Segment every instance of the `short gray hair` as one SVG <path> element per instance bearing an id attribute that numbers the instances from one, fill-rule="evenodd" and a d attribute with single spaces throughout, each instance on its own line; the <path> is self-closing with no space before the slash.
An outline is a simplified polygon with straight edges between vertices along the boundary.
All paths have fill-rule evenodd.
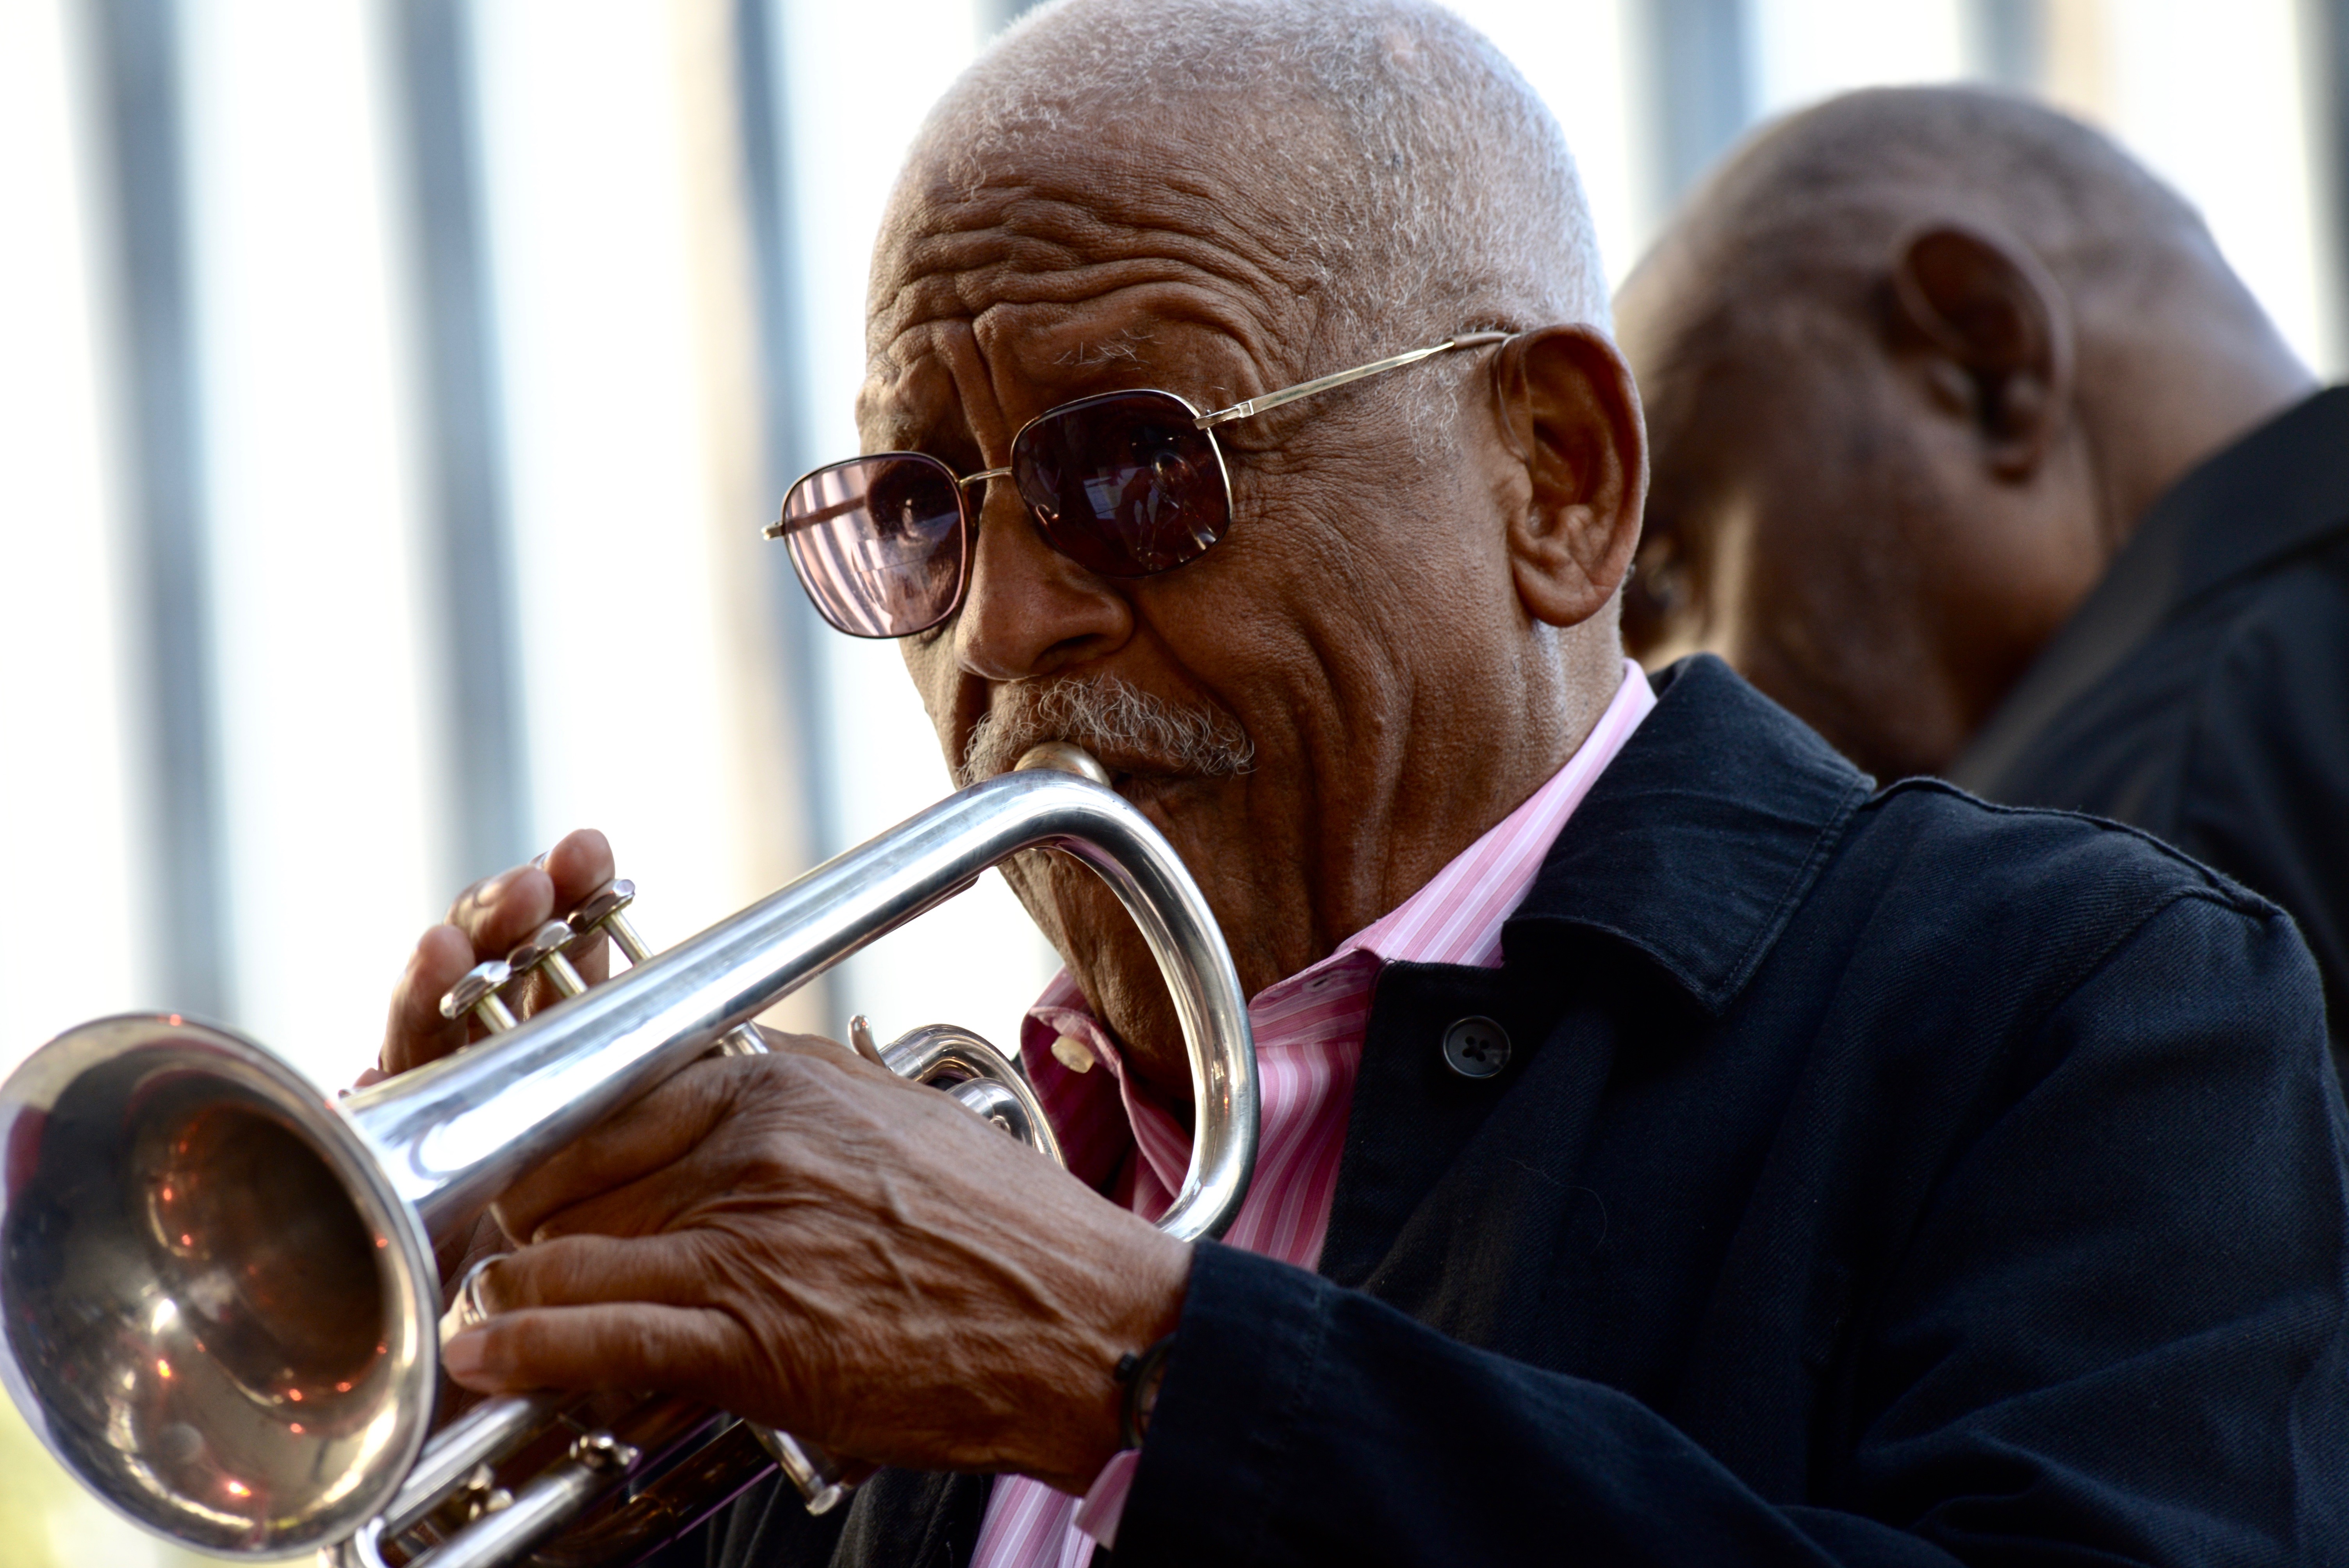
<path id="1" fill-rule="evenodd" d="M 1575 165 L 1554 116 L 1500 51 L 1457 15 L 1428 0 L 1055 0 L 1023 17 L 985 52 L 930 114 L 908 167 L 941 170 L 957 185 L 980 185 L 1019 142 L 1069 133 L 1180 94 L 1231 103 L 1231 155 L 1272 169 L 1322 315 L 1309 352 L 1310 374 L 1474 328 L 1519 329 L 1555 322 L 1609 323 L 1604 275 Z"/>

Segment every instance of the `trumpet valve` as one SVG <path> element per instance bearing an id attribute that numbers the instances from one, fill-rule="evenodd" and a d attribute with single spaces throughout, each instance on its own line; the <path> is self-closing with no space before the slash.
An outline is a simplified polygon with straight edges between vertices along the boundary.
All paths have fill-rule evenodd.
<path id="1" fill-rule="evenodd" d="M 450 1499 L 450 1511 L 463 1522 L 468 1523 L 510 1506 L 513 1501 L 511 1490 L 498 1484 L 492 1468 L 486 1463 L 476 1467 Z"/>
<path id="2" fill-rule="evenodd" d="M 507 956 L 506 963 L 514 976 L 523 976 L 534 970 L 543 973 L 557 991 L 566 997 L 576 996 L 588 989 L 585 981 L 564 952 L 579 935 L 564 921 L 548 921 Z"/>
<path id="3" fill-rule="evenodd" d="M 564 921 L 571 935 L 565 946 L 575 952 L 583 943 L 592 942 L 599 933 L 608 936 L 633 967 L 648 960 L 651 953 L 625 913 L 636 897 L 635 884 L 627 879 L 616 879 L 581 903 Z M 767 1047 L 750 1026 L 745 1024 L 727 1032 L 712 1048 L 714 1054 L 725 1056 L 766 1055 Z"/>
<path id="4" fill-rule="evenodd" d="M 596 1430 L 581 1435 L 572 1446 L 571 1456 L 587 1469 L 603 1473 L 624 1472 L 635 1466 L 641 1457 L 641 1449 L 620 1439 L 608 1431 Z"/>
<path id="5" fill-rule="evenodd" d="M 492 1034 L 514 1027 L 518 1020 L 499 993 L 512 978 L 512 970 L 505 961 L 489 960 L 476 965 L 442 996 L 439 1005 L 442 1017 L 453 1021 L 473 1013 Z"/>
<path id="6" fill-rule="evenodd" d="M 567 923 L 579 939 L 590 937 L 599 929 L 605 933 L 633 965 L 646 961 L 650 952 L 624 913 L 634 901 L 636 891 L 632 881 L 618 878 L 587 898 L 567 916 Z"/>

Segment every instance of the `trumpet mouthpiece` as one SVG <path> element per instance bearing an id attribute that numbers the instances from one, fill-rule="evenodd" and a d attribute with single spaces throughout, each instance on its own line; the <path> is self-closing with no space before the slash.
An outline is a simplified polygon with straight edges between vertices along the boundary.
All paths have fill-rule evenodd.
<path id="1" fill-rule="evenodd" d="M 1108 771 L 1091 753 L 1070 742 L 1055 740 L 1040 743 L 1026 751 L 1014 765 L 1013 771 L 1046 769 L 1074 774 L 1106 787 L 1112 783 Z"/>

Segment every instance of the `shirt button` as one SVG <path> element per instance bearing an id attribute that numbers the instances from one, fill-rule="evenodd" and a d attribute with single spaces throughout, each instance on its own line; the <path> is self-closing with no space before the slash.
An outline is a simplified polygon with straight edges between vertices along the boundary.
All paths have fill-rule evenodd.
<path id="1" fill-rule="evenodd" d="M 1443 1037 L 1443 1053 L 1446 1065 L 1457 1075 L 1471 1079 L 1485 1079 L 1495 1076 L 1506 1067 L 1513 1050 L 1507 1032 L 1495 1020 L 1482 1016 L 1470 1016 L 1453 1022 Z"/>

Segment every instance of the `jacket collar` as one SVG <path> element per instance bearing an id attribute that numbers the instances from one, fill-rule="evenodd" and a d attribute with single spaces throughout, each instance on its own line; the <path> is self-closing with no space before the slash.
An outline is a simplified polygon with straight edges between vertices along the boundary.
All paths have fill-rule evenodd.
<path id="1" fill-rule="evenodd" d="M 1504 929 L 1504 954 L 1513 969 L 1540 939 L 1567 930 L 1598 934 L 1642 953 L 1708 1014 L 1719 1016 L 1749 980 L 1823 867 L 1852 813 L 1868 796 L 1871 782 L 1812 732 L 1710 655 L 1682 660 L 1652 678 L 1660 703 L 1599 779 L 1551 849 L 1531 890 Z"/>
<path id="2" fill-rule="evenodd" d="M 1969 789 L 1987 791 L 2056 716 L 2105 678 L 2161 624 L 2237 580 L 2349 526 L 2349 471 L 2339 456 L 2349 449 L 2349 386 L 2319 391 L 2193 469 L 2154 502 L 2088 597 L 2037 658 L 1950 770 L 1950 779 Z"/>

